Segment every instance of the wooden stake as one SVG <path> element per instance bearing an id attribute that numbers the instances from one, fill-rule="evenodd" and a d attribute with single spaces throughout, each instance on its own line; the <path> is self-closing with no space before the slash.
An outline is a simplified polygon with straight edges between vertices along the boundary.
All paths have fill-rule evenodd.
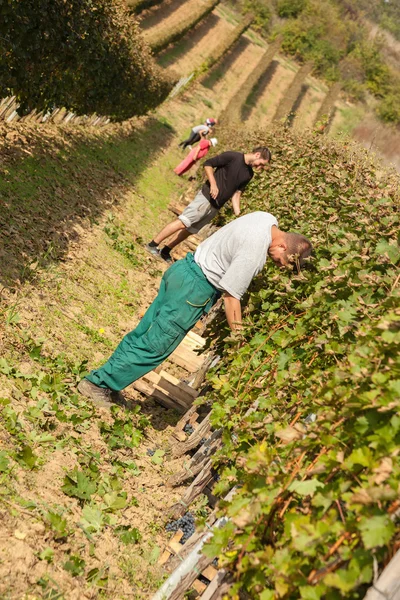
<path id="1" fill-rule="evenodd" d="M 178 457 L 188 452 L 200 444 L 201 439 L 207 435 L 211 428 L 210 419 L 210 415 L 207 415 L 200 424 L 198 428 L 194 431 L 187 441 L 172 448 L 172 454 L 174 457 Z"/>
<path id="2" fill-rule="evenodd" d="M 189 487 L 179 503 L 173 505 L 168 512 L 172 519 L 176 519 L 185 513 L 190 505 L 203 490 L 212 479 L 213 477 L 211 473 L 212 464 L 211 460 L 208 460 L 200 472 Z"/>

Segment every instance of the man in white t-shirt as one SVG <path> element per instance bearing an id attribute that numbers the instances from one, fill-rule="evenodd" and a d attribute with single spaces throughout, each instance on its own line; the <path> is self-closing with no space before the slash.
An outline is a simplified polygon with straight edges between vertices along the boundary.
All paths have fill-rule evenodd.
<path id="1" fill-rule="evenodd" d="M 205 123 L 197 126 L 194 126 L 191 130 L 190 136 L 178 145 L 184 149 L 188 146 L 198 142 L 202 138 L 210 133 L 217 122 L 214 118 L 208 118 Z"/>
<path id="2" fill-rule="evenodd" d="M 251 281 L 262 269 L 268 256 L 281 268 L 293 263 L 299 269 L 312 250 L 311 242 L 301 234 L 281 232 L 275 217 L 268 213 L 259 211 L 245 215 L 227 224 L 199 245 L 194 255 L 190 253 L 183 259 L 176 262 L 164 273 L 158 294 L 137 327 L 125 336 L 113 354 L 103 366 L 93 371 L 77 385 L 79 392 L 100 404 L 124 401 L 118 392 L 162 363 L 176 348 L 188 332 L 202 316 L 208 312 L 223 293 L 227 322 L 232 330 L 240 329 L 242 321 L 241 300 Z"/>

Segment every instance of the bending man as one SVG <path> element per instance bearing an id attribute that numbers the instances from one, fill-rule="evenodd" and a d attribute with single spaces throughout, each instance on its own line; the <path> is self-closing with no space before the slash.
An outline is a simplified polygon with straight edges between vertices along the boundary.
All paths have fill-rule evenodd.
<path id="1" fill-rule="evenodd" d="M 271 159 L 271 153 L 267 147 L 255 147 L 252 152 L 244 154 L 240 152 L 228 151 L 206 160 L 203 165 L 208 179 L 197 194 L 194 200 L 189 204 L 178 218 L 163 228 L 158 234 L 145 248 L 154 255 L 159 255 L 169 263 L 173 262 L 169 252 L 193 233 L 198 233 L 202 227 L 209 223 L 226 202 L 231 198 L 234 212 L 237 217 L 240 213 L 240 199 L 243 191 L 253 176 L 254 170 L 261 171 L 267 166 Z M 174 236 L 159 252 L 158 245 L 170 236 Z"/>
<path id="2" fill-rule="evenodd" d="M 223 227 L 199 245 L 194 255 L 190 253 L 183 259 L 176 262 L 164 273 L 158 294 L 137 327 L 125 336 L 110 358 L 101 368 L 94 370 L 77 385 L 79 392 L 100 404 L 122 401 L 118 392 L 162 363 L 175 349 L 201 316 L 208 312 L 220 296 L 224 294 L 226 317 L 231 330 L 241 328 L 241 299 L 253 277 L 262 270 L 268 255 L 279 266 L 286 266 L 295 261 L 300 267 L 312 249 L 309 239 L 299 234 L 282 232 L 275 217 L 265 212 L 253 212 L 233 221 Z"/>

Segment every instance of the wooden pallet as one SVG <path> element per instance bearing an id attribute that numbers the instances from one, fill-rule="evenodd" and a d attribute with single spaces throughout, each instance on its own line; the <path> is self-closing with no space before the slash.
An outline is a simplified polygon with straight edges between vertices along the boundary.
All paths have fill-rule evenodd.
<path id="1" fill-rule="evenodd" d="M 184 413 L 192 406 L 194 399 L 199 395 L 196 389 L 181 381 L 164 370 L 160 366 L 155 369 L 133 383 L 133 387 L 145 395 L 153 397 L 161 404 L 167 408 L 173 408 L 179 412 Z M 197 351 L 205 345 L 206 341 L 199 335 L 194 332 L 190 331 L 175 351 L 170 355 L 169 360 L 182 367 L 190 373 L 194 373 L 201 370 L 204 362 L 207 358 L 207 354 L 198 355 Z"/>
<path id="2" fill-rule="evenodd" d="M 132 384 L 135 389 L 148 396 L 156 399 L 159 403 L 165 407 L 174 409 L 184 414 L 192 406 L 194 399 L 199 395 L 196 390 L 165 371 L 161 370 L 158 374 L 156 371 L 151 371 L 141 378 L 137 380 Z"/>
<path id="3" fill-rule="evenodd" d="M 184 201 L 182 197 L 178 200 L 171 201 L 167 208 L 176 215 L 178 216 L 182 213 L 189 203 L 189 201 Z"/>
<path id="4" fill-rule="evenodd" d="M 198 354 L 197 351 L 201 347 L 194 337 L 202 339 L 195 332 L 189 332 L 181 343 L 170 356 L 168 359 L 187 370 L 188 372 L 193 373 L 197 372 L 201 367 L 206 358 L 206 354 Z M 202 345 L 206 344 L 204 339 Z"/>

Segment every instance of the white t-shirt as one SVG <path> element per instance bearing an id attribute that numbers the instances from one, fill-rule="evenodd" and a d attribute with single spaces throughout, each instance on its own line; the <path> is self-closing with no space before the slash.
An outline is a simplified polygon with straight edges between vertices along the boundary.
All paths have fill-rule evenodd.
<path id="1" fill-rule="evenodd" d="M 194 127 L 193 126 L 192 131 L 195 133 L 199 133 L 203 131 L 207 133 L 209 133 L 210 129 L 208 126 L 204 125 L 199 125 Z"/>
<path id="2" fill-rule="evenodd" d="M 203 272 L 208 281 L 220 291 L 225 291 L 239 300 L 247 290 L 253 277 L 261 271 L 266 261 L 268 250 L 272 240 L 271 230 L 273 225 L 278 226 L 277 219 L 269 213 L 257 211 L 238 218 L 223 227 L 199 245 L 195 253 L 194 259 Z"/>

